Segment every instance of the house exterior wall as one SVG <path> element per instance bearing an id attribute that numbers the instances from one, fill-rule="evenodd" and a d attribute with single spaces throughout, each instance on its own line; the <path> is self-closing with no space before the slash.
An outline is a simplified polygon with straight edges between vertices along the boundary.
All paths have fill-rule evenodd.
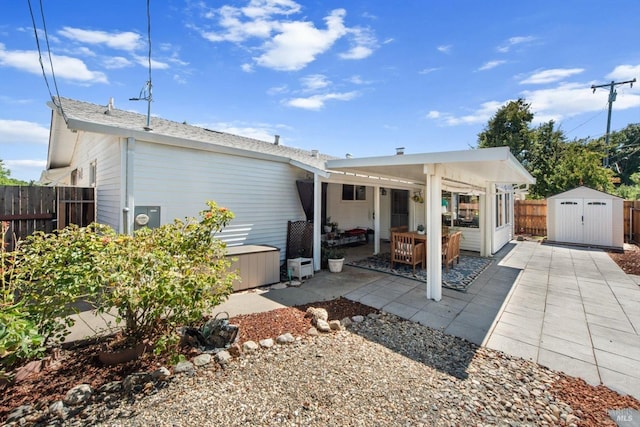
<path id="1" fill-rule="evenodd" d="M 366 187 L 366 200 L 362 201 L 346 201 L 342 200 L 342 184 L 336 184 L 330 183 L 327 187 L 327 198 L 326 205 L 327 216 L 330 216 L 332 222 L 337 222 L 339 230 L 346 230 L 356 228 L 373 228 L 373 207 L 374 187 Z"/>
<path id="2" fill-rule="evenodd" d="M 213 200 L 220 206 L 231 210 L 236 216 L 219 236 L 230 246 L 252 244 L 278 246 L 282 258 L 286 253 L 287 220 L 305 220 L 305 215 L 297 193 L 296 180 L 304 178 L 306 173 L 288 164 L 251 158 L 162 145 L 136 140 L 134 167 L 134 197 L 136 206 L 161 206 L 161 223 L 169 223 L 176 218 L 193 217 L 206 207 L 206 200 Z"/>
<path id="3" fill-rule="evenodd" d="M 96 221 L 110 226 L 117 230 L 120 230 L 121 218 L 121 197 L 122 193 L 121 184 L 121 148 L 119 139 L 112 136 L 85 132 L 80 135 L 72 158 L 70 170 L 75 170 L 76 181 L 75 185 L 82 187 L 96 186 Z M 71 185 L 71 173 L 65 179 L 61 184 Z M 95 167 L 95 183 L 91 182 L 92 177 L 91 169 L 93 163 Z"/>

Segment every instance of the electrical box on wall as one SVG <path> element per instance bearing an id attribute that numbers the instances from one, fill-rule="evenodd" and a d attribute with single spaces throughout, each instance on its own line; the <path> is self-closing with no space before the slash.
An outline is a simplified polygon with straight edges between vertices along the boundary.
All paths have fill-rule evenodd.
<path id="1" fill-rule="evenodd" d="M 134 212 L 134 231 L 144 227 L 155 228 L 160 227 L 160 206 L 136 206 Z"/>

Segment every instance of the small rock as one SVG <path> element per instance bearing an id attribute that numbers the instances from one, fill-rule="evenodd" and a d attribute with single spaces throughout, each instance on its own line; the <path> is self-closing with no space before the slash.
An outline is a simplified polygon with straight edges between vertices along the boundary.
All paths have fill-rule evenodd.
<path id="1" fill-rule="evenodd" d="M 122 390 L 122 381 L 111 381 L 113 382 L 106 383 L 101 386 L 98 390 L 99 393 L 113 393 L 118 392 Z"/>
<path id="2" fill-rule="evenodd" d="M 313 324 L 319 320 L 327 321 L 328 319 L 328 313 L 326 309 L 321 308 L 309 307 L 306 311 L 305 317 L 311 317 L 312 321 L 312 325 Z"/>
<path id="3" fill-rule="evenodd" d="M 316 327 L 319 332 L 330 332 L 331 329 L 329 323 L 321 319 L 318 319 L 316 322 Z"/>
<path id="4" fill-rule="evenodd" d="M 62 420 L 66 419 L 68 416 L 69 412 L 68 408 L 66 408 L 63 402 L 59 400 L 50 405 L 48 409 L 49 414 L 52 416 Z"/>
<path id="5" fill-rule="evenodd" d="M 212 362 L 211 361 L 212 357 L 210 353 L 204 353 L 197 356 L 192 359 L 193 364 L 197 367 L 201 367 L 207 365 Z"/>
<path id="6" fill-rule="evenodd" d="M 355 323 L 359 323 L 364 321 L 364 317 L 361 315 L 357 315 L 355 316 L 354 316 L 350 319 Z"/>
<path id="7" fill-rule="evenodd" d="M 81 384 L 74 387 L 67 392 L 64 399 L 64 403 L 70 406 L 74 406 L 82 404 L 88 401 L 93 393 L 93 391 L 89 384 Z"/>
<path id="8" fill-rule="evenodd" d="M 232 357 L 228 351 L 224 350 L 219 352 L 216 355 L 216 359 L 219 364 L 223 365 L 227 363 L 231 360 Z"/>
<path id="9" fill-rule="evenodd" d="M 307 332 L 308 335 L 313 336 L 317 336 L 319 333 L 316 327 L 312 326 L 312 328 L 311 326 Z"/>
<path id="10" fill-rule="evenodd" d="M 164 381 L 170 377 L 171 376 L 171 372 L 164 366 L 157 369 L 151 373 L 151 377 L 156 381 Z"/>
<path id="11" fill-rule="evenodd" d="M 569 424 L 577 424 L 580 420 L 581 419 L 572 414 L 568 414 L 566 418 L 566 423 Z"/>
<path id="12" fill-rule="evenodd" d="M 285 289 L 287 286 L 287 284 L 283 282 L 279 283 L 278 283 L 271 286 L 270 289 L 278 290 L 281 289 Z"/>
<path id="13" fill-rule="evenodd" d="M 228 352 L 234 357 L 239 357 L 242 353 L 242 349 L 238 343 L 234 343 L 228 348 Z"/>
<path id="14" fill-rule="evenodd" d="M 242 347 L 244 352 L 252 352 L 258 349 L 260 347 L 253 341 L 246 341 L 243 345 Z"/>
<path id="15" fill-rule="evenodd" d="M 347 328 L 352 325 L 353 322 L 352 321 L 349 317 L 346 317 L 341 320 L 342 327 Z"/>
<path id="16" fill-rule="evenodd" d="M 342 326 L 340 321 L 338 320 L 333 320 L 329 321 L 329 326 L 331 330 L 335 330 L 338 331 L 342 329 Z"/>
<path id="17" fill-rule="evenodd" d="M 152 378 L 150 374 L 146 373 L 136 373 L 129 375 L 123 380 L 122 385 L 123 390 L 127 393 L 137 393 L 141 391 L 144 387 L 146 383 L 151 382 Z"/>
<path id="18" fill-rule="evenodd" d="M 380 314 L 371 312 L 367 316 L 367 318 L 374 319 L 378 319 L 382 316 Z"/>
<path id="19" fill-rule="evenodd" d="M 195 372 L 194 364 L 188 361 L 181 361 L 174 366 L 174 373 L 177 374 L 181 373 L 185 373 L 189 375 L 193 375 Z"/>
<path id="20" fill-rule="evenodd" d="M 273 347 L 274 343 L 274 342 L 272 338 L 266 338 L 268 339 L 263 339 L 259 341 L 260 346 L 264 348 L 269 348 Z"/>
<path id="21" fill-rule="evenodd" d="M 6 420 L 7 423 L 14 422 L 19 420 L 25 417 L 33 412 L 33 409 L 31 405 L 23 405 L 14 409 L 8 416 Z"/>
<path id="22" fill-rule="evenodd" d="M 286 333 L 282 335 L 281 335 L 276 338 L 276 342 L 279 344 L 287 344 L 295 342 L 295 339 L 291 333 Z"/>

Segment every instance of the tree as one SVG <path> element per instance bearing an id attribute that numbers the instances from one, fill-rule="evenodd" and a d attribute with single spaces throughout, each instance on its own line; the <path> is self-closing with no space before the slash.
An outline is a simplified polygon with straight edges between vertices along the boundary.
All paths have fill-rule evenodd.
<path id="1" fill-rule="evenodd" d="M 531 134 L 530 125 L 533 119 L 534 115 L 530 110 L 530 104 L 521 98 L 516 101 L 512 101 L 501 107 L 489 121 L 487 126 L 478 136 L 478 148 L 482 148 L 508 146 L 512 154 L 526 167 L 530 159 L 531 139 Z"/>
<path id="2" fill-rule="evenodd" d="M 640 200 L 640 172 L 636 172 L 629 177 L 632 183 L 631 185 L 622 184 L 616 189 L 616 193 L 618 196 L 627 200 Z"/>
<path id="3" fill-rule="evenodd" d="M 532 141 L 529 159 L 528 170 L 536 179 L 536 183 L 531 188 L 530 196 L 533 198 L 545 198 L 563 191 L 566 189 L 560 187 L 561 180 L 557 175 L 558 171 L 558 167 L 562 160 L 562 156 L 566 145 L 566 139 L 564 133 L 559 129 L 555 129 L 555 124 L 553 120 L 542 124 L 532 131 Z"/>
<path id="4" fill-rule="evenodd" d="M 640 123 L 635 124 L 630 124 L 623 129 L 612 133 L 610 137 L 611 146 L 610 159 L 610 165 L 620 178 L 620 184 L 634 186 L 632 175 L 640 171 Z"/>
<path id="5" fill-rule="evenodd" d="M 28 185 L 27 182 L 16 179 L 10 177 L 11 171 L 4 166 L 3 160 L 0 159 L 0 185 Z"/>
<path id="6" fill-rule="evenodd" d="M 613 172 L 609 169 L 602 167 L 602 162 L 603 154 L 592 150 L 582 141 L 573 141 L 565 145 L 560 162 L 557 166 L 556 178 L 559 191 L 565 191 L 583 185 L 604 192 L 613 192 L 613 187 L 612 180 Z"/>

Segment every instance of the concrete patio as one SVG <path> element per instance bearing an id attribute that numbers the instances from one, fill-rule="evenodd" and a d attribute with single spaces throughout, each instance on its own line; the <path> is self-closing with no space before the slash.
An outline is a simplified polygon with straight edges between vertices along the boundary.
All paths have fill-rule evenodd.
<path id="1" fill-rule="evenodd" d="M 626 275 L 605 252 L 572 247 L 554 246 L 525 241 L 511 243 L 494 256 L 494 263 L 480 275 L 465 293 L 443 289 L 443 298 L 439 303 L 425 298 L 425 284 L 404 278 L 347 266 L 340 275 L 321 271 L 298 287 L 251 291 L 232 295 L 230 299 L 215 310 L 229 312 L 232 316 L 334 298 L 342 296 L 488 347 L 537 362 L 552 369 L 582 378 L 594 385 L 602 383 L 614 390 L 640 398 L 640 277 Z"/>

